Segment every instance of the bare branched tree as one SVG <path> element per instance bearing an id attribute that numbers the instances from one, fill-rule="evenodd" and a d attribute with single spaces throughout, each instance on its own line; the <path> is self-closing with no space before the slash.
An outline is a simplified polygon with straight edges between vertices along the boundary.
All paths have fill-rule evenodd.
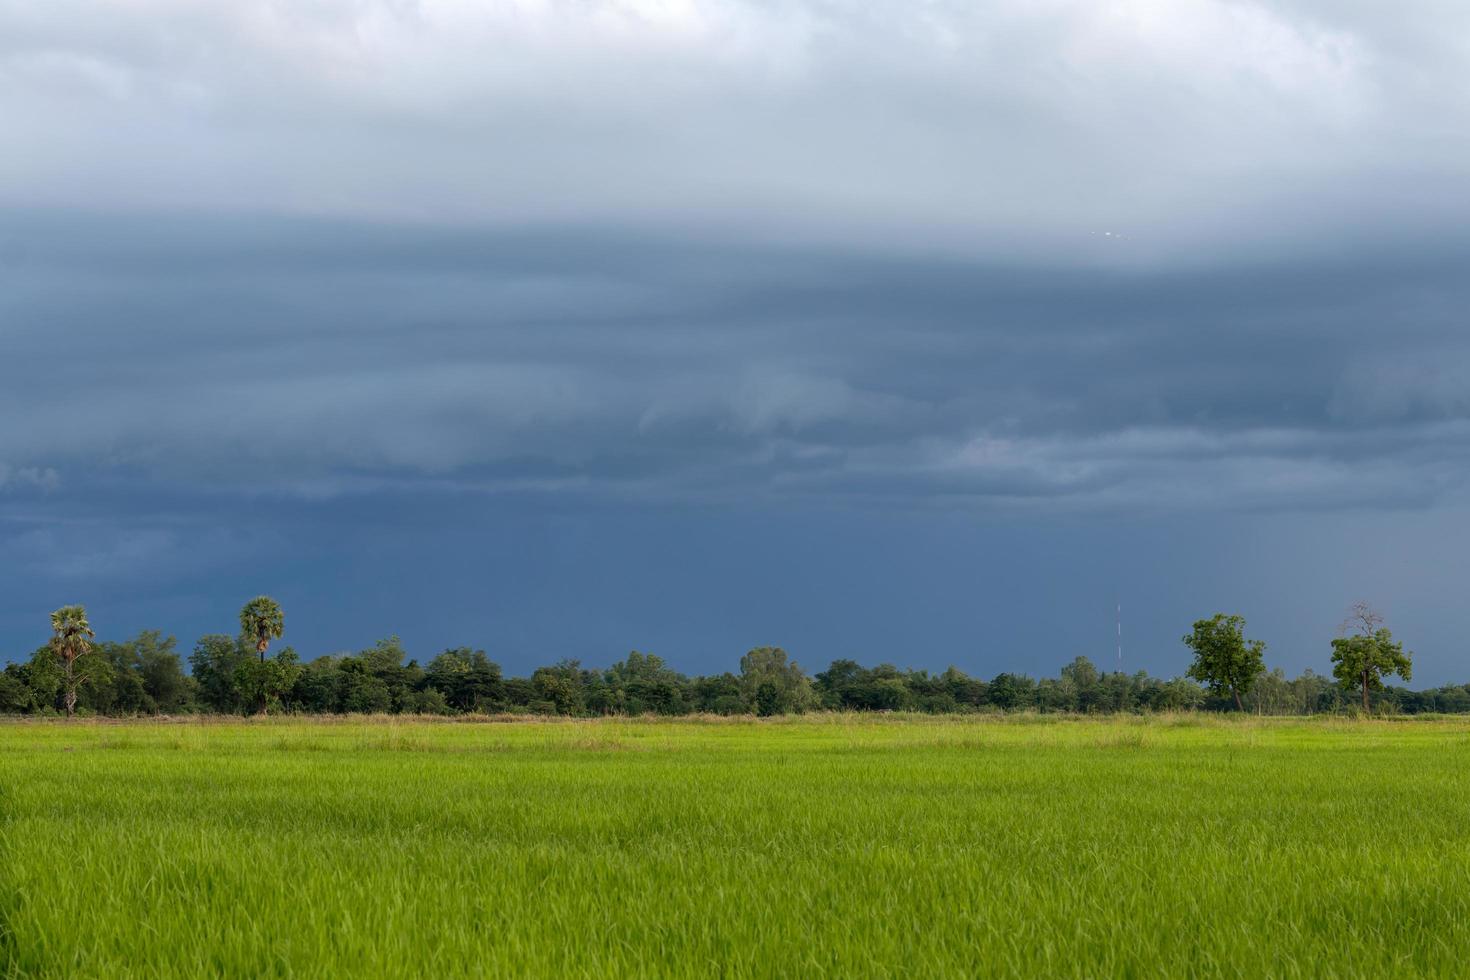
<path id="1" fill-rule="evenodd" d="M 1367 600 L 1359 600 L 1352 603 L 1346 618 L 1340 626 L 1339 631 L 1342 636 L 1354 635 L 1371 636 L 1375 635 L 1385 622 L 1384 616 L 1375 610 Z"/>

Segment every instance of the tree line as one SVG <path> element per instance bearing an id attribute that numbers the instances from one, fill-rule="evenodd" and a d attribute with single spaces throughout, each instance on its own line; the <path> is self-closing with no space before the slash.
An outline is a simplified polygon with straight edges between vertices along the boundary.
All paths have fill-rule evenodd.
<path id="1" fill-rule="evenodd" d="M 1470 712 L 1470 684 L 1416 692 L 1384 684 L 1388 675 L 1410 680 L 1411 659 L 1369 606 L 1359 602 L 1332 647 L 1333 677 L 1307 671 L 1293 679 L 1265 666 L 1263 642 L 1245 639 L 1243 617 L 1223 614 L 1198 621 L 1183 639 L 1194 658 L 1184 676 L 1162 679 L 1139 673 L 1103 672 L 1086 657 L 1076 657 L 1051 678 L 1004 672 L 989 679 L 975 678 L 952 666 L 940 673 L 838 659 L 811 676 L 779 646 L 751 649 L 739 661 L 739 671 L 693 677 L 676 671 L 656 654 L 635 651 L 606 669 L 589 669 L 572 659 L 537 668 L 527 677 L 507 677 L 485 651 L 466 647 L 446 650 L 421 664 L 392 636 L 365 650 L 302 662 L 290 646 L 270 655 L 271 643 L 285 636 L 285 617 L 277 602 L 261 595 L 242 608 L 239 633 L 204 635 L 184 657 L 175 638 L 150 629 L 125 642 L 97 641 L 83 606 L 64 606 L 51 615 L 52 639 L 24 662 L 8 664 L 0 674 L 0 714 L 133 715 L 300 713 L 623 715 L 751 714 L 763 716 L 819 711 L 1134 713 L 1193 710 L 1233 710 L 1285 715 L 1356 711 L 1403 713 Z"/>

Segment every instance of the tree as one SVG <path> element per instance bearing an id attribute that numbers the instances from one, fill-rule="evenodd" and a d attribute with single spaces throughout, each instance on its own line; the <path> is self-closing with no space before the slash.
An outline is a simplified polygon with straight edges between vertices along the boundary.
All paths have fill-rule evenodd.
<path id="1" fill-rule="evenodd" d="M 387 714 L 393 707 L 393 697 L 388 684 L 383 678 L 365 670 L 359 661 L 349 660 L 343 664 L 348 681 L 343 704 L 345 712 L 363 714 Z"/>
<path id="2" fill-rule="evenodd" d="M 49 642 L 33 652 L 28 662 L 23 666 L 24 678 L 31 693 L 33 708 L 40 710 L 54 709 L 59 703 L 59 694 L 61 687 L 61 671 L 57 657 Z"/>
<path id="3" fill-rule="evenodd" d="M 832 661 L 827 670 L 816 674 L 814 680 L 814 688 L 823 707 L 830 709 L 849 709 L 862 706 L 855 705 L 854 691 L 867 682 L 868 672 L 855 661 L 845 658 Z"/>
<path id="4" fill-rule="evenodd" d="M 1174 711 L 1197 708 L 1204 700 L 1204 691 L 1193 681 L 1187 678 L 1172 678 L 1162 685 L 1157 705 L 1162 710 Z"/>
<path id="5" fill-rule="evenodd" d="M 429 662 L 425 674 L 428 687 L 441 693 L 446 703 L 457 710 L 467 712 L 492 710 L 503 705 L 505 698 L 505 687 L 500 666 L 489 660 L 485 652 L 462 647 L 445 651 Z"/>
<path id="6" fill-rule="evenodd" d="M 817 704 L 810 680 L 796 661 L 789 661 L 783 648 L 775 647 L 763 647 L 750 650 L 740 661 L 741 673 L 740 682 L 742 699 L 747 710 L 763 715 L 782 714 L 793 711 L 800 712 Z"/>
<path id="7" fill-rule="evenodd" d="M 215 712 L 234 713 L 242 711 L 244 706 L 237 676 L 239 665 L 244 661 L 251 659 L 251 652 L 245 645 L 244 640 L 221 634 L 214 634 L 199 638 L 189 659 L 192 676 L 197 685 L 200 701 Z"/>
<path id="8" fill-rule="evenodd" d="M 625 660 L 614 664 L 605 671 L 602 679 L 608 691 L 606 710 L 632 715 L 649 714 L 674 715 L 686 713 L 688 709 L 685 693 L 688 680 L 668 667 L 663 659 L 655 654 L 645 654 L 635 650 L 630 652 Z"/>
<path id="9" fill-rule="evenodd" d="M 17 714 L 31 710 L 34 706 L 35 693 L 29 683 L 29 678 L 25 668 L 19 664 L 12 663 L 7 665 L 0 673 L 0 714 Z"/>
<path id="10" fill-rule="evenodd" d="M 254 706 L 258 713 L 264 714 L 275 708 L 283 707 L 285 700 L 299 679 L 303 670 L 293 649 L 288 647 L 270 660 L 262 659 L 257 661 L 247 657 L 237 664 L 235 676 L 236 686 L 245 704 Z"/>
<path id="11" fill-rule="evenodd" d="M 969 676 L 952 664 L 939 678 L 948 693 L 958 705 L 973 709 L 985 704 L 988 699 L 988 686 L 986 682 Z"/>
<path id="12" fill-rule="evenodd" d="M 565 715 L 582 715 L 585 711 L 584 681 L 580 661 L 564 659 L 549 667 L 539 667 L 533 673 L 531 679 L 536 699 L 532 704 L 533 709 Z"/>
<path id="13" fill-rule="evenodd" d="M 1060 669 L 1060 676 L 1064 679 L 1071 680 L 1079 690 L 1093 687 L 1100 682 L 1100 675 L 1096 667 L 1090 659 L 1084 656 L 1078 656 L 1071 662 Z"/>
<path id="14" fill-rule="evenodd" d="M 1243 634 L 1245 619 L 1238 615 L 1217 614 L 1210 619 L 1196 621 L 1192 633 L 1183 637 L 1183 642 L 1194 651 L 1195 658 L 1186 675 L 1205 684 L 1217 696 L 1228 693 L 1232 696 L 1237 710 L 1243 710 L 1242 696 L 1249 692 L 1257 677 L 1265 670 L 1264 659 L 1265 644 L 1258 640 L 1246 641 Z"/>
<path id="15" fill-rule="evenodd" d="M 691 694 L 697 711 L 725 715 L 740 714 L 744 709 L 741 693 L 740 680 L 734 674 L 727 672 L 722 674 L 695 678 L 691 686 Z"/>
<path id="16" fill-rule="evenodd" d="M 304 665 L 291 694 L 292 705 L 299 711 L 316 714 L 337 713 L 342 711 L 344 683 L 346 679 L 339 667 L 339 657 L 328 655 L 316 659 Z"/>
<path id="17" fill-rule="evenodd" d="M 282 609 L 274 600 L 267 596 L 259 596 L 247 603 L 241 610 L 240 619 L 242 634 L 254 642 L 256 651 L 263 662 L 271 640 L 282 638 L 284 630 L 284 618 Z"/>
<path id="18" fill-rule="evenodd" d="M 1076 685 L 1070 678 L 1064 676 L 1058 679 L 1044 678 L 1037 683 L 1036 698 L 1036 705 L 1039 710 L 1045 712 L 1069 712 L 1077 710 L 1078 704 Z"/>
<path id="19" fill-rule="evenodd" d="M 1008 673 L 1000 673 L 989 684 L 989 699 L 992 704 L 1006 711 L 1033 707 L 1035 699 L 1036 687 L 1034 680 L 1028 676 Z"/>
<path id="20" fill-rule="evenodd" d="M 190 705 L 192 692 L 189 678 L 184 674 L 178 653 L 176 637 L 165 637 L 158 631 L 148 630 L 140 633 L 132 643 L 134 650 L 134 666 L 140 677 L 145 694 L 152 700 L 155 711 L 172 713 L 187 709 Z"/>
<path id="21" fill-rule="evenodd" d="M 51 614 L 52 637 L 50 647 L 60 666 L 60 682 L 65 710 L 68 718 L 74 717 L 78 687 L 102 676 L 106 671 L 106 663 L 92 655 L 91 640 L 96 637 L 88 622 L 85 608 L 81 605 L 63 606 Z"/>
<path id="22" fill-rule="evenodd" d="M 99 642 L 93 645 L 93 655 L 108 664 L 110 675 L 106 681 L 93 680 L 81 703 L 98 713 L 115 715 L 155 714 L 156 706 L 144 688 L 141 676 L 135 668 L 136 652 L 133 642 Z"/>
<path id="23" fill-rule="evenodd" d="M 1076 691 L 1076 709 L 1083 713 L 1100 708 L 1101 693 L 1100 689 L 1101 675 L 1090 659 L 1084 656 L 1079 656 L 1062 668 L 1060 673 L 1063 679 L 1071 681 Z"/>
<path id="24" fill-rule="evenodd" d="M 1344 688 L 1360 687 L 1364 712 L 1370 711 L 1369 691 L 1383 689 L 1382 677 L 1395 674 L 1407 682 L 1411 679 L 1412 653 L 1404 651 L 1402 643 L 1393 640 L 1391 632 L 1383 626 L 1384 618 L 1365 601 L 1355 602 L 1341 630 L 1344 635 L 1332 639 L 1334 674 Z"/>
<path id="25" fill-rule="evenodd" d="M 415 684 L 423 680 L 423 672 L 414 661 L 404 664 L 407 656 L 398 636 L 393 636 L 378 641 L 372 648 L 341 660 L 340 669 L 347 674 L 347 686 L 344 695 L 348 711 L 364 713 L 401 712 L 409 708 Z"/>

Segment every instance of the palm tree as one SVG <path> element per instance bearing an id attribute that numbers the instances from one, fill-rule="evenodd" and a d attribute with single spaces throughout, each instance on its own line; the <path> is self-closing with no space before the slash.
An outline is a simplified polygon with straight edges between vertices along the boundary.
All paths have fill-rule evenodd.
<path id="1" fill-rule="evenodd" d="M 61 607 L 50 615 L 53 635 L 49 645 L 61 661 L 65 708 L 68 719 L 74 715 L 78 687 L 89 679 L 87 674 L 78 672 L 77 661 L 91 650 L 90 640 L 96 637 L 88 622 L 85 608 L 81 604 Z"/>
<path id="2" fill-rule="evenodd" d="M 263 663 L 271 639 L 283 637 L 284 628 L 284 616 L 281 608 L 274 600 L 267 596 L 260 596 L 253 599 L 242 608 L 240 615 L 242 634 L 254 640 L 257 651 Z"/>

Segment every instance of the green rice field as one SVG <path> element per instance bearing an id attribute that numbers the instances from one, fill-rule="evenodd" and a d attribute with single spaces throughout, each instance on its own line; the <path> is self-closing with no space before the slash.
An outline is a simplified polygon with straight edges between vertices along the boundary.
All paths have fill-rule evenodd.
<path id="1" fill-rule="evenodd" d="M 0 976 L 1038 976 L 1461 976 L 1470 970 L 1470 725 L 1463 721 L 1240 720 L 1187 715 L 1147 719 L 937 718 L 826 716 L 775 720 L 395 721 L 384 719 L 0 724 Z"/>

